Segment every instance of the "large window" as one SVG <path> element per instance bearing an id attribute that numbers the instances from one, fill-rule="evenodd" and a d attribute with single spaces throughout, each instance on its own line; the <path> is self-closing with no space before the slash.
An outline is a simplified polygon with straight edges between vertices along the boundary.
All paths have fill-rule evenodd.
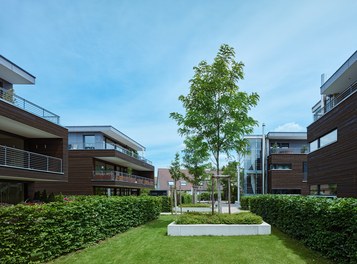
<path id="1" fill-rule="evenodd" d="M 337 130 L 333 130 L 333 131 L 327 134 L 320 138 L 320 148 L 324 147 L 325 146 L 333 143 L 337 141 Z"/>
<path id="2" fill-rule="evenodd" d="M 337 141 L 337 129 L 336 129 L 311 142 L 310 143 L 310 152 L 312 152 L 323 147 L 324 147 Z"/>
<path id="3" fill-rule="evenodd" d="M 95 149 L 95 136 L 93 135 L 85 135 L 83 136 L 84 142 L 84 148 L 87 149 Z"/>

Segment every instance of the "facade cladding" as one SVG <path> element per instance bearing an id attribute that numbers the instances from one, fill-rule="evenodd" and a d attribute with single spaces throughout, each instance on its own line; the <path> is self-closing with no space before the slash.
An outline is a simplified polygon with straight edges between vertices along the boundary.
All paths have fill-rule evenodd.
<path id="1" fill-rule="evenodd" d="M 321 195 L 335 195 L 339 197 L 357 197 L 357 92 L 357 50 L 321 87 L 321 100 L 313 108 L 314 122 L 308 126 L 307 131 L 311 151 L 308 156 L 308 181 L 310 188 L 310 194 Z"/>
<path id="2" fill-rule="evenodd" d="M 244 193 L 250 195 L 265 193 L 280 194 L 308 194 L 307 179 L 307 157 L 308 149 L 306 137 L 306 133 L 296 132 L 271 132 L 264 136 L 264 141 L 262 135 L 256 135 L 246 136 L 248 143 L 248 153 L 244 159 Z M 263 140 L 265 146 L 263 149 Z M 263 153 L 262 149 L 266 150 Z"/>
<path id="3" fill-rule="evenodd" d="M 6 203 L 13 204 L 21 202 L 29 198 L 32 198 L 39 184 L 46 182 L 60 183 L 68 180 L 67 162 L 68 158 L 67 143 L 68 137 L 68 133 L 67 129 L 59 125 L 59 117 L 51 112 L 19 96 L 15 93 L 14 86 L 22 84 L 34 84 L 36 78 L 4 57 L 0 56 L 0 203 Z"/>
<path id="4" fill-rule="evenodd" d="M 149 160 L 143 158 L 144 147 L 119 131 L 110 126 L 72 126 L 68 128 L 69 134 L 68 146 L 69 150 L 69 178 L 68 183 L 54 185 L 50 183 L 43 187 L 50 191 L 55 193 L 83 195 L 90 195 L 94 194 L 101 195 L 116 196 L 139 195 L 143 188 L 154 189 L 154 168 Z"/>

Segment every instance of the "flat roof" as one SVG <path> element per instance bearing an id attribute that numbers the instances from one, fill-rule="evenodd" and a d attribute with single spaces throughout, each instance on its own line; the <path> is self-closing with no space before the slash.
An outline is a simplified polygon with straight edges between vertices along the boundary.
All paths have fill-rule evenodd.
<path id="1" fill-rule="evenodd" d="M 0 78 L 12 84 L 34 84 L 35 82 L 36 77 L 32 75 L 6 58 L 1 55 L 0 56 Z"/>
<path id="2" fill-rule="evenodd" d="M 320 87 L 320 90 L 321 94 L 329 95 L 330 94 L 340 93 L 349 87 L 356 82 L 357 82 L 357 51 L 355 51 L 345 63 L 343 63 L 341 67 Z"/>
<path id="3" fill-rule="evenodd" d="M 292 140 L 307 140 L 307 132 L 270 132 L 267 134 L 267 138 L 269 139 Z"/>
<path id="4" fill-rule="evenodd" d="M 69 133 L 81 132 L 84 133 L 90 133 L 99 132 L 117 141 L 130 147 L 135 150 L 140 151 L 145 151 L 146 149 L 144 146 L 129 137 L 115 128 L 109 125 L 104 125 L 102 126 L 66 126 L 66 129 L 67 127 Z"/>

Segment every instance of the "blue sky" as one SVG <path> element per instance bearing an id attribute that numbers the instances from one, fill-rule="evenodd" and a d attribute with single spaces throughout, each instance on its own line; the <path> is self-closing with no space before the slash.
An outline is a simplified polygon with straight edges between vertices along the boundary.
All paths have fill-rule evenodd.
<path id="1" fill-rule="evenodd" d="M 304 131 L 312 121 L 311 107 L 319 100 L 320 75 L 325 72 L 328 78 L 357 49 L 357 0 L 330 0 L 316 1 L 312 0 L 268 1 L 207 1 L 193 0 L 139 1 L 48 0 L 0 0 L 1 11 L 0 22 L 0 54 L 36 76 L 36 85 L 14 87 L 18 94 L 61 116 L 61 125 L 111 125 L 147 147 L 146 158 L 152 160 L 156 168 L 169 166 L 175 152 L 182 148 L 182 139 L 178 136 L 176 123 L 169 118 L 169 113 L 175 111 L 182 112 L 181 104 L 177 99 L 180 94 L 186 94 L 189 88 L 188 80 L 193 76 L 193 68 L 202 60 L 212 61 L 222 43 L 235 47 L 237 60 L 245 62 L 245 79 L 239 83 L 240 89 L 247 92 L 257 92 L 261 97 L 259 105 L 250 113 L 255 119 L 266 124 L 266 131 Z M 254 133 L 261 133 L 261 127 L 257 127 Z"/>

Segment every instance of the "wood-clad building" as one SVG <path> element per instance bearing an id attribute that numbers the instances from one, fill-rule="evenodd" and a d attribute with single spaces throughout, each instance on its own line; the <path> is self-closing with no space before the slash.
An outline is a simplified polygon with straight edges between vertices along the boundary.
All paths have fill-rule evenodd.
<path id="1" fill-rule="evenodd" d="M 247 153 L 244 158 L 244 193 L 250 195 L 266 193 L 277 194 L 299 194 L 308 195 L 307 174 L 307 155 L 308 151 L 307 136 L 306 132 L 270 132 L 266 135 L 248 135 L 244 137 L 248 142 Z"/>
<path id="2" fill-rule="evenodd" d="M 310 145 L 310 153 L 308 156 L 308 181 L 310 188 L 310 194 L 319 195 L 336 195 L 339 197 L 357 197 L 357 92 L 357 50 L 321 87 L 321 91 L 322 99 L 313 108 L 314 118 L 314 122 L 308 126 L 308 141 Z"/>
<path id="3" fill-rule="evenodd" d="M 139 195 L 143 188 L 154 189 L 154 168 L 151 162 L 143 157 L 145 147 L 111 126 L 69 126 L 68 144 L 69 154 L 69 178 L 68 183 L 56 184 L 44 184 L 41 186 L 49 192 L 59 193 L 71 195 L 89 195 L 96 194 L 112 196 L 113 195 L 123 196 L 130 195 Z"/>
<path id="4" fill-rule="evenodd" d="M 35 83 L 35 77 L 4 57 L 0 55 L 0 203 L 17 203 L 25 200 L 33 196 L 37 183 L 44 182 L 52 182 L 56 184 L 60 182 L 66 182 L 68 178 L 67 164 L 68 156 L 67 146 L 68 134 L 67 129 L 59 125 L 59 116 L 17 95 L 14 90 L 14 85 Z"/>

